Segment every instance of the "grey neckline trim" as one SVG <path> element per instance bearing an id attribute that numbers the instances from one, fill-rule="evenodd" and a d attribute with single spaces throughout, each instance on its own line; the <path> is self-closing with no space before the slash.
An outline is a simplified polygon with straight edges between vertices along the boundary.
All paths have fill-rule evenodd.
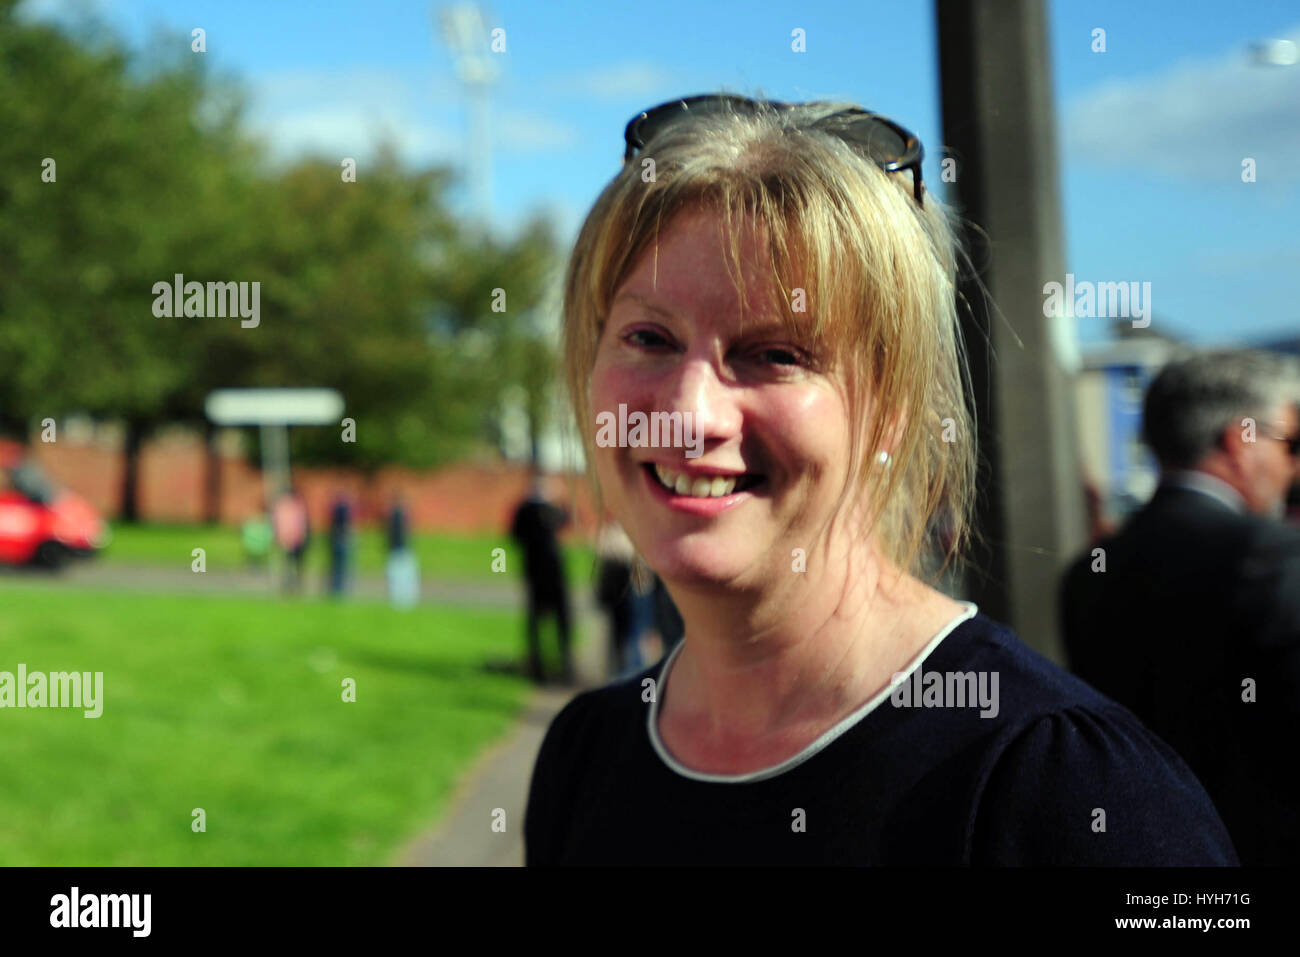
<path id="1" fill-rule="evenodd" d="M 801 751 L 776 765 L 743 774 L 721 774 L 700 772 L 684 766 L 669 753 L 657 732 L 658 694 L 651 700 L 647 715 L 647 728 L 652 747 L 667 767 L 681 776 L 698 781 L 714 783 L 748 783 L 775 777 L 807 761 L 874 711 L 889 695 L 893 687 L 892 682 L 870 700 L 840 721 Z M 974 602 L 964 601 L 965 611 L 953 619 L 938 632 L 917 655 L 902 674 L 908 678 L 955 628 L 978 613 L 978 607 Z M 665 688 L 669 670 L 686 642 L 682 638 L 667 656 L 659 672 L 657 688 Z"/>

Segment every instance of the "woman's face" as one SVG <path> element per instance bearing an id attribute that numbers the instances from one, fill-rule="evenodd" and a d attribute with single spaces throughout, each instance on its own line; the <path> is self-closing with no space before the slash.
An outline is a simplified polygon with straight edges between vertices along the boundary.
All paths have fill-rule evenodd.
<path id="1" fill-rule="evenodd" d="M 603 445 L 598 431 L 594 464 L 610 508 L 649 563 L 665 580 L 700 586 L 765 587 L 776 575 L 792 574 L 795 547 L 809 555 L 843 488 L 848 468 L 849 422 L 846 393 L 838 377 L 791 340 L 777 315 L 752 315 L 742 332 L 740 303 L 724 260 L 725 248 L 715 214 L 691 209 L 679 215 L 661 235 L 657 259 L 652 245 L 615 294 L 598 346 L 591 378 L 592 430 L 605 411 L 617 418 L 622 404 L 631 427 L 637 413 L 682 413 L 684 447 Z M 753 228 L 747 230 L 742 247 L 747 298 L 751 309 L 763 309 L 769 289 Z M 670 492 L 658 478 L 674 483 Z"/>

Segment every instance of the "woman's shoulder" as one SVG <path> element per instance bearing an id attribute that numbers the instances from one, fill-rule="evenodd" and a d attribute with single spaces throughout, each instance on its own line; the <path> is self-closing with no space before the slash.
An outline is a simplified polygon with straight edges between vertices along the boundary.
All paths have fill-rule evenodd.
<path id="1" fill-rule="evenodd" d="M 997 670 L 1002 719 L 994 728 L 969 829 L 968 844 L 973 864 L 1225 865 L 1238 863 L 1231 841 L 1207 793 L 1179 755 L 1130 712 L 1027 646 L 1011 629 L 980 614 L 971 620 L 965 634 L 966 647 L 949 649 L 968 665 Z"/>
<path id="2" fill-rule="evenodd" d="M 971 863 L 1059 865 L 1166 866 L 1236 865 L 1238 861 L 1229 835 L 1204 788 L 1178 756 L 1138 723 L 1081 707 L 1071 707 L 1039 716 L 1017 731 L 989 762 L 967 832 Z"/>
<path id="3" fill-rule="evenodd" d="M 1128 710 L 1029 646 L 1009 627 L 980 613 L 972 617 L 951 644 L 945 643 L 925 663 L 922 668 L 952 669 L 989 677 L 987 684 L 995 690 L 996 719 L 988 724 L 992 735 L 998 739 L 997 751 L 1004 754 L 1016 741 L 1050 740 L 1055 748 L 1131 757 L 1157 757 L 1178 769 L 1187 770 L 1180 757 Z"/>
<path id="4" fill-rule="evenodd" d="M 600 737 L 608 732 L 627 727 L 629 723 L 618 718 L 643 716 L 656 691 L 661 662 L 645 669 L 639 674 L 600 687 L 579 692 L 565 704 L 549 723 L 541 751 L 581 750 L 598 745 Z"/>
<path id="5" fill-rule="evenodd" d="M 996 683 L 1004 697 L 1002 724 L 1021 722 L 1072 707 L 1112 715 L 1122 722 L 1136 719 L 1125 709 L 1033 648 L 1009 627 L 981 613 L 976 613 L 951 634 L 923 664 L 923 668 L 950 669 L 998 676 Z"/>
<path id="6" fill-rule="evenodd" d="M 1049 726 L 1059 729 L 1087 725 L 1093 733 L 1062 737 L 1062 745 L 1105 750 L 1154 750 L 1181 764 L 1180 759 L 1127 709 L 1111 700 L 1028 645 L 1009 627 L 977 611 L 947 634 L 906 676 L 896 676 L 891 695 L 896 706 L 924 710 L 936 718 L 925 725 L 934 734 L 972 747 L 978 739 L 982 753 L 996 756 L 1032 728 Z"/>
<path id="7" fill-rule="evenodd" d="M 997 720 L 985 722 L 985 726 L 1003 727 L 1072 706 L 1109 712 L 1120 707 L 1031 647 L 1008 626 L 982 613 L 974 602 L 955 601 L 928 587 L 918 590 L 916 630 L 918 644 L 933 635 L 929 648 L 918 670 L 928 678 L 928 672 L 938 672 L 933 682 L 942 679 L 959 684 L 964 676 L 969 684 L 971 674 L 1001 692 L 1002 701 L 995 716 Z"/>

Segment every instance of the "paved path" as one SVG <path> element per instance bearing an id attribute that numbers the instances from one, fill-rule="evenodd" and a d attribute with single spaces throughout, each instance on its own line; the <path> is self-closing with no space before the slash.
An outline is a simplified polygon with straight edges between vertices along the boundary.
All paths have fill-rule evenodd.
<path id="1" fill-rule="evenodd" d="M 197 574 L 186 567 L 144 566 L 91 561 L 73 563 L 56 575 L 37 569 L 4 567 L 0 575 L 0 581 L 56 587 L 66 584 L 121 590 L 156 591 L 188 594 L 209 593 L 274 596 L 278 594 L 278 588 L 266 571 L 217 569 Z M 426 602 L 521 607 L 524 600 L 524 587 L 517 577 L 502 575 L 501 579 L 463 582 L 423 579 L 421 583 L 421 600 Z M 354 576 L 350 595 L 383 601 L 387 595 L 385 579 L 379 573 Z M 322 596 L 325 590 L 322 576 L 304 576 L 304 596 Z"/>
<path id="2" fill-rule="evenodd" d="M 608 643 L 604 618 L 588 607 L 578 630 L 587 637 L 575 651 L 576 686 L 551 685 L 536 689 L 516 726 L 465 775 L 441 822 L 398 853 L 395 863 L 400 866 L 523 866 L 523 826 L 527 792 L 536 755 L 551 719 L 580 690 L 605 684 Z M 492 831 L 493 811 L 498 808 L 505 810 L 505 832 Z"/>

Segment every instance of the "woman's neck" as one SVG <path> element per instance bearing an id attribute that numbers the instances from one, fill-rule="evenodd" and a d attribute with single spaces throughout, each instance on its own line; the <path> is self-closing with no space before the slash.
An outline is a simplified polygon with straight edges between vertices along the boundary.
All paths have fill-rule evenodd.
<path id="1" fill-rule="evenodd" d="M 891 566 L 874 550 L 862 549 L 854 560 L 829 566 L 842 568 L 842 574 L 791 574 L 781 586 L 750 594 L 669 584 L 684 620 L 687 641 L 672 666 L 668 687 L 661 689 L 661 727 L 700 754 L 737 755 L 790 747 L 806 737 L 809 742 L 881 690 L 961 608 L 957 604 Z"/>

